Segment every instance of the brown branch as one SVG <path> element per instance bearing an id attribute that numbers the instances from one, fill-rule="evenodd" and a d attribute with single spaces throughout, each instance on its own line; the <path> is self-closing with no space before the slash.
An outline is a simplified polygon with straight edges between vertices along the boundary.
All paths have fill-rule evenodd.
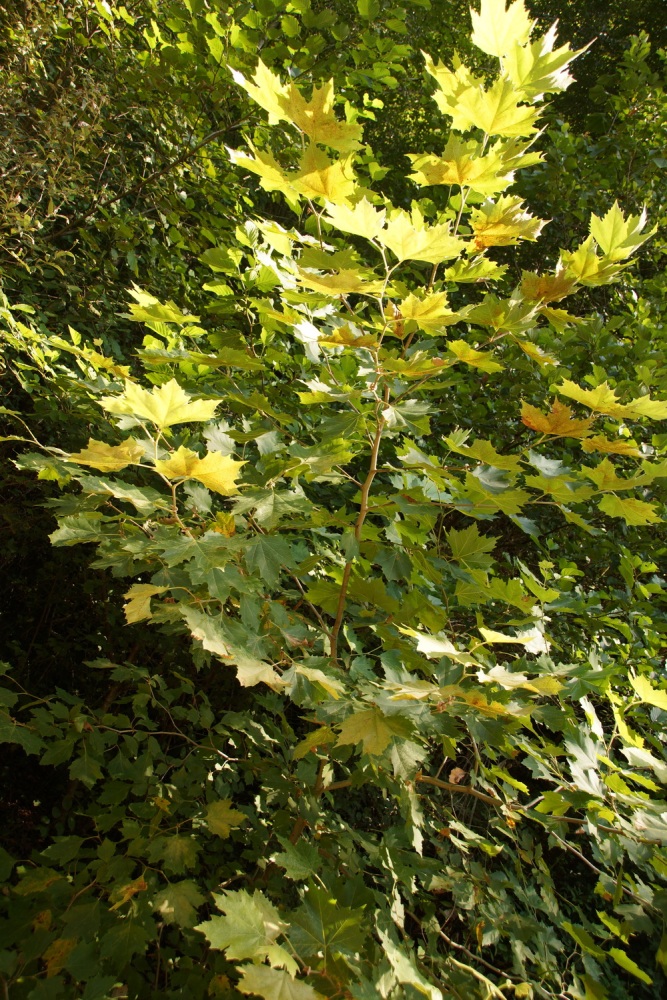
<path id="1" fill-rule="evenodd" d="M 369 510 L 369 497 L 372 484 L 378 470 L 378 455 L 385 423 L 384 418 L 379 415 L 379 403 L 376 412 L 378 421 L 371 451 L 369 470 L 361 489 L 360 509 L 355 523 L 354 534 L 356 542 L 360 541 L 364 522 Z M 335 621 L 330 636 L 330 657 L 335 666 L 338 662 L 338 637 L 342 623 L 351 573 L 353 560 L 348 560 L 345 564 L 338 601 Z M 384 405 L 388 405 L 389 397 L 389 386 L 385 386 Z"/>
<path id="2" fill-rule="evenodd" d="M 427 784 L 437 787 L 450 792 L 460 793 L 472 796 L 480 800 L 497 808 L 503 805 L 502 800 L 496 797 L 488 795 L 471 786 L 457 784 L 428 776 L 418 772 L 415 778 L 415 782 Z"/>

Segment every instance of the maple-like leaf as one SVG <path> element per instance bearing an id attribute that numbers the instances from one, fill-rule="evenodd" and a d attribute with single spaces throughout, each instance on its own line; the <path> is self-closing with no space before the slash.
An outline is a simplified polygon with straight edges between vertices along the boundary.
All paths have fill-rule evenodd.
<path id="1" fill-rule="evenodd" d="M 298 172 L 288 175 L 291 185 L 297 193 L 311 199 L 320 199 L 333 204 L 343 205 L 348 203 L 356 188 L 356 184 L 351 166 L 351 159 L 332 161 L 323 150 L 312 144 L 306 148 L 300 159 Z"/>
<path id="2" fill-rule="evenodd" d="M 576 285 L 576 278 L 561 265 L 560 265 L 553 274 L 542 275 L 532 272 L 523 271 L 520 287 L 521 294 L 527 301 L 545 303 L 555 301 L 559 301 L 572 293 Z"/>
<path id="3" fill-rule="evenodd" d="M 233 808 L 231 799 L 222 799 L 208 805 L 206 811 L 206 825 L 211 832 L 223 838 L 228 838 L 233 829 L 238 829 L 248 818 L 244 813 Z"/>
<path id="4" fill-rule="evenodd" d="M 595 241 L 591 234 L 574 252 L 561 252 L 561 261 L 568 271 L 577 281 L 586 286 L 594 287 L 612 282 L 619 276 L 627 265 L 617 263 L 606 257 L 601 258 L 597 255 Z"/>
<path id="5" fill-rule="evenodd" d="M 491 280 L 498 280 L 503 277 L 507 269 L 507 265 L 498 265 L 496 262 L 480 255 L 468 260 L 461 258 L 445 270 L 445 277 L 447 281 L 458 283 L 470 283 L 485 282 Z"/>
<path id="6" fill-rule="evenodd" d="M 241 993 L 258 995 L 268 1000 L 323 1000 L 322 995 L 318 993 L 309 985 L 294 978 L 285 971 L 274 969 L 268 966 L 251 964 L 241 967 L 242 977 L 236 986 Z"/>
<path id="7" fill-rule="evenodd" d="M 152 900 L 153 908 L 161 914 L 163 920 L 168 924 L 173 924 L 185 928 L 194 927 L 196 922 L 196 910 L 207 901 L 194 881 L 186 879 L 170 883 L 167 887 L 160 890 Z"/>
<path id="8" fill-rule="evenodd" d="M 392 322 L 396 324 L 409 320 L 414 320 L 420 328 L 428 332 L 434 332 L 442 328 L 460 322 L 460 315 L 449 308 L 447 294 L 443 292 L 430 292 L 421 297 L 411 293 L 397 305 L 398 313 Z"/>
<path id="9" fill-rule="evenodd" d="M 529 41 L 532 30 L 536 23 L 529 15 L 524 6 L 524 0 L 515 0 L 506 7 L 506 0 L 481 0 L 479 13 L 472 8 L 470 12 L 473 29 L 471 42 L 486 53 L 499 58 L 505 56 L 515 45 L 523 45 Z"/>
<path id="10" fill-rule="evenodd" d="M 589 46 L 573 51 L 568 44 L 554 50 L 556 42 L 557 23 L 554 23 L 546 34 L 527 44 L 517 41 L 507 51 L 501 61 L 502 68 L 518 91 L 522 92 L 523 96 L 533 102 L 539 100 L 543 95 L 563 92 L 574 81 L 567 68 L 573 60 L 584 52 Z"/>
<path id="11" fill-rule="evenodd" d="M 590 428 L 594 418 L 577 419 L 573 417 L 572 409 L 556 400 L 548 414 L 544 413 L 526 402 L 522 402 L 522 422 L 528 427 L 543 434 L 577 438 L 583 438 L 591 433 Z"/>
<path id="12" fill-rule="evenodd" d="M 337 746 L 348 744 L 363 744 L 363 749 L 365 753 L 375 756 L 381 755 L 390 743 L 393 736 L 398 735 L 405 735 L 404 728 L 397 724 L 397 718 L 384 716 L 377 708 L 357 712 L 347 717 L 340 726 Z"/>
<path id="13" fill-rule="evenodd" d="M 473 126 L 490 136 L 519 137 L 530 137 L 537 131 L 535 124 L 540 111 L 521 102 L 521 96 L 507 78 L 498 78 L 487 91 L 482 87 L 466 90 L 459 96 L 457 104 L 448 112 L 452 117 L 452 127 L 458 131 L 466 131 Z"/>
<path id="14" fill-rule="evenodd" d="M 306 287 L 320 293 L 334 297 L 344 294 L 363 294 L 376 296 L 384 291 L 385 283 L 379 280 L 367 280 L 360 276 L 356 270 L 344 269 L 334 275 L 323 275 L 310 271 L 298 268 L 297 276 L 300 283 Z"/>
<path id="15" fill-rule="evenodd" d="M 249 156 L 245 151 L 235 150 L 228 148 L 227 152 L 231 161 L 235 165 L 259 175 L 261 187 L 268 192 L 279 191 L 290 201 L 298 202 L 300 195 L 290 182 L 295 173 L 285 171 L 278 162 L 270 151 L 258 150 L 249 142 L 249 146 L 253 155 Z"/>
<path id="16" fill-rule="evenodd" d="M 487 200 L 471 213 L 471 225 L 475 238 L 475 246 L 482 250 L 494 246 L 507 246 L 517 244 L 520 239 L 535 241 L 546 223 L 545 221 L 534 217 L 525 211 L 522 199 L 511 195 L 500 197 L 497 201 Z"/>
<path id="17" fill-rule="evenodd" d="M 487 373 L 491 374 L 503 370 L 504 366 L 493 358 L 492 352 L 483 352 L 476 349 L 463 340 L 450 341 L 447 346 L 449 351 L 460 361 Z"/>
<path id="18" fill-rule="evenodd" d="M 445 149 L 440 157 L 430 154 L 410 155 L 413 171 L 409 178 L 421 186 L 438 185 L 457 185 L 485 195 L 489 195 L 504 191 L 514 179 L 513 169 L 504 161 L 496 145 L 484 156 L 482 143 L 474 140 L 463 140 L 451 133 Z"/>
<path id="19" fill-rule="evenodd" d="M 221 400 L 195 400 L 173 379 L 159 387 L 148 390 L 142 388 L 134 382 L 126 382 L 124 391 L 121 395 L 101 397 L 100 403 L 105 410 L 115 415 L 128 415 L 151 422 L 161 429 L 185 422 L 205 422 L 211 419 Z"/>
<path id="20" fill-rule="evenodd" d="M 278 77 L 259 59 L 253 82 L 247 80 L 236 70 L 231 71 L 236 83 L 243 87 L 254 100 L 269 113 L 270 124 L 283 120 L 292 123 L 310 138 L 312 142 L 325 144 L 340 152 L 350 152 L 359 147 L 362 131 L 359 125 L 338 120 L 333 111 L 333 81 L 329 81 L 321 87 L 313 89 L 311 98 L 308 102 L 293 84 L 283 84 Z"/>
<path id="21" fill-rule="evenodd" d="M 480 304 L 464 310 L 463 314 L 469 323 L 480 326 L 490 327 L 497 331 L 520 333 L 529 329 L 535 325 L 536 319 L 534 305 L 515 298 L 503 300 L 492 294 L 487 294 Z"/>
<path id="22" fill-rule="evenodd" d="M 66 461 L 95 468 L 103 472 L 112 472 L 120 470 L 131 464 L 139 464 L 144 454 L 143 446 L 131 438 L 125 440 L 120 445 L 112 446 L 105 443 L 91 438 L 85 448 L 78 452 L 70 454 Z"/>
<path id="23" fill-rule="evenodd" d="M 639 216 L 630 216 L 626 219 L 617 201 L 602 219 L 592 213 L 590 224 L 590 234 L 600 246 L 608 259 L 614 262 L 627 258 L 640 246 L 656 233 L 657 227 L 642 235 L 647 218 L 645 209 Z"/>
<path id="24" fill-rule="evenodd" d="M 651 399 L 648 395 L 636 398 L 625 404 L 620 403 L 616 394 L 606 381 L 595 388 L 590 390 L 581 388 L 569 380 L 564 380 L 557 391 L 561 394 L 569 397 L 599 413 L 619 418 L 627 417 L 637 419 L 644 417 L 651 419 L 667 419 L 667 401 Z"/>
<path id="25" fill-rule="evenodd" d="M 211 490 L 225 496 L 231 496 L 238 492 L 236 478 L 245 462 L 240 462 L 218 452 L 209 452 L 202 459 L 193 451 L 181 445 L 167 460 L 157 460 L 155 467 L 158 472 L 170 479 L 195 479 Z"/>
<path id="26" fill-rule="evenodd" d="M 654 523 L 659 523 L 663 520 L 656 512 L 655 505 L 632 498 L 623 498 L 611 493 L 605 495 L 601 500 L 598 506 L 600 510 L 610 516 L 624 519 L 627 524 L 633 526 L 641 526 Z"/>
<path id="27" fill-rule="evenodd" d="M 430 225 L 426 224 L 418 209 L 414 209 L 412 213 L 397 209 L 388 220 L 385 228 L 378 235 L 378 241 L 390 249 L 399 261 L 408 260 L 420 260 L 434 264 L 459 256 L 465 248 L 466 244 L 462 239 L 451 235 L 449 223 Z"/>
<path id="28" fill-rule="evenodd" d="M 386 213 L 385 209 L 378 210 L 364 197 L 351 207 L 340 203 L 326 205 L 327 214 L 324 218 L 325 222 L 344 232 L 360 236 L 370 240 L 375 239 L 384 225 Z"/>
<path id="29" fill-rule="evenodd" d="M 511 472 L 519 472 L 521 468 L 519 456 L 500 455 L 489 441 L 478 439 L 470 446 L 460 443 L 452 436 L 443 438 L 445 443 L 455 453 L 464 455 L 495 468 Z"/>
<path id="30" fill-rule="evenodd" d="M 279 912 L 261 892 L 257 891 L 251 895 L 243 889 L 235 892 L 227 891 L 214 897 L 218 908 L 226 915 L 216 916 L 195 928 L 205 934 L 212 948 L 226 951 L 227 959 L 250 959 L 258 961 L 268 958 L 272 965 L 282 965 L 294 973 L 298 968 L 289 954 L 274 942 L 288 929 L 289 925 L 283 921 Z"/>
<path id="31" fill-rule="evenodd" d="M 602 435 L 595 435 L 582 441 L 581 446 L 584 451 L 588 453 L 592 453 L 596 452 L 601 453 L 625 455 L 631 457 L 641 457 L 641 452 L 636 441 L 626 438 L 619 438 L 615 440 L 610 440 Z"/>
<path id="32" fill-rule="evenodd" d="M 148 584 L 136 583 L 123 595 L 127 603 L 124 608 L 126 620 L 128 624 L 136 623 L 145 619 L 151 618 L 150 601 L 152 597 L 164 592 L 168 589 L 167 587 Z"/>

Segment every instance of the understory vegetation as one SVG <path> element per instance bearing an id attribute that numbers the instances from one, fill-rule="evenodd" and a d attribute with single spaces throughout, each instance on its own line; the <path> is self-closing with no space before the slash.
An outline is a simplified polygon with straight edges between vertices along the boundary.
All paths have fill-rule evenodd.
<path id="1" fill-rule="evenodd" d="M 6 1000 L 228 1000 L 251 995 L 273 1000 L 491 1000 L 650 1000 L 667 992 L 667 605 L 665 601 L 667 483 L 664 228 L 667 215 L 664 3 L 615 0 L 590 6 L 545 0 L 336 0 L 127 0 L 27 0 L 0 11 L 3 71 L 0 87 L 0 294 L 3 570 L 0 730 L 3 775 L 0 922 L 0 996 Z"/>

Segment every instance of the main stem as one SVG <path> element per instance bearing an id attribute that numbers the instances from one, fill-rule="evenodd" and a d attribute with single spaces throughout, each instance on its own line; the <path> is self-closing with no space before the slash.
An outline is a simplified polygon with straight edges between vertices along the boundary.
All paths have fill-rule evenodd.
<path id="1" fill-rule="evenodd" d="M 355 523 L 354 534 L 357 543 L 361 540 L 363 525 L 369 510 L 369 497 L 372 484 L 378 469 L 378 458 L 380 445 L 385 424 L 385 420 L 380 414 L 378 405 L 377 417 L 378 421 L 372 446 L 368 472 L 361 489 L 360 509 Z M 330 634 L 330 654 L 333 665 L 338 665 L 338 638 L 345 610 L 347 594 L 352 568 L 353 560 L 348 560 L 345 565 L 340 590 L 335 621 Z M 384 399 L 384 407 L 389 403 L 389 386 L 385 386 Z"/>

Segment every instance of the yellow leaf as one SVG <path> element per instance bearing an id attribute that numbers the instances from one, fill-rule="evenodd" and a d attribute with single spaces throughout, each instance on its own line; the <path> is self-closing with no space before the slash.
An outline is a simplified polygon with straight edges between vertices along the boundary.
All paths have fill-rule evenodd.
<path id="1" fill-rule="evenodd" d="M 586 453 L 600 452 L 598 453 L 618 454 L 633 457 L 641 457 L 641 453 L 635 441 L 631 439 L 623 438 L 619 438 L 613 441 L 601 435 L 596 435 L 582 441 L 581 447 Z"/>
<path id="2" fill-rule="evenodd" d="M 529 340 L 515 340 L 519 347 L 525 354 L 541 366 L 547 366 L 549 365 L 556 366 L 560 364 L 559 360 L 554 356 L 549 354 L 536 344 Z"/>
<path id="3" fill-rule="evenodd" d="M 536 131 L 535 124 L 539 111 L 526 105 L 520 105 L 521 93 L 516 91 L 510 80 L 504 77 L 498 78 L 489 90 L 485 90 L 482 79 L 475 77 L 464 65 L 458 65 L 455 71 L 450 70 L 442 64 L 435 65 L 429 56 L 425 55 L 426 69 L 437 81 L 439 88 L 433 96 L 442 112 L 452 117 L 452 126 L 457 131 L 464 132 L 473 127 L 479 128 L 487 134 L 514 137 L 530 136 Z"/>
<path id="4" fill-rule="evenodd" d="M 644 472 L 637 476 L 627 478 L 619 477 L 613 464 L 606 458 L 594 468 L 583 467 L 582 472 L 586 477 L 594 482 L 599 490 L 622 490 L 631 489 L 648 484 L 654 478 Z"/>
<path id="5" fill-rule="evenodd" d="M 540 275 L 536 273 L 524 271 L 522 275 L 522 280 L 520 286 L 520 292 L 525 300 L 544 303 L 558 301 L 567 296 L 574 290 L 576 283 L 574 276 L 567 272 L 560 264 L 554 274 Z"/>
<path id="6" fill-rule="evenodd" d="M 606 215 L 601 218 L 592 213 L 590 225 L 590 232 L 592 236 L 600 246 L 608 259 L 614 262 L 627 258 L 657 231 L 657 226 L 648 232 L 642 235 L 646 222 L 646 210 L 637 216 L 629 216 L 626 221 L 617 200 Z"/>
<path id="7" fill-rule="evenodd" d="M 444 439 L 446 445 L 457 454 L 461 454 L 498 469 L 511 472 L 521 472 L 520 458 L 517 456 L 499 454 L 488 440 L 477 439 L 470 447 L 464 444 L 458 444 L 452 436 Z"/>
<path id="8" fill-rule="evenodd" d="M 139 893 L 148 890 L 148 885 L 143 877 L 139 877 L 115 891 L 112 898 L 116 898 L 116 902 L 110 907 L 110 911 L 114 911 L 118 909 Z"/>
<path id="9" fill-rule="evenodd" d="M 378 240 L 392 251 L 399 261 L 408 260 L 422 260 L 433 264 L 459 256 L 465 248 L 466 244 L 462 239 L 451 235 L 449 223 L 428 226 L 417 208 L 411 214 L 402 210 L 396 210 L 388 221 L 385 228 L 378 234 Z"/>
<path id="10" fill-rule="evenodd" d="M 234 809 L 230 799 L 224 799 L 208 805 L 206 811 L 206 824 L 211 832 L 223 838 L 229 837 L 231 830 L 239 828 L 247 818 L 244 813 Z"/>
<path id="11" fill-rule="evenodd" d="M 149 584 L 140 584 L 135 584 L 125 593 L 124 597 L 128 603 L 125 605 L 124 610 L 127 623 L 132 624 L 147 619 L 151 618 L 150 601 L 153 596 L 164 592 L 169 588 L 162 586 L 156 586 Z"/>
<path id="12" fill-rule="evenodd" d="M 385 283 L 379 280 L 369 281 L 364 279 L 354 270 L 342 270 L 338 273 L 333 275 L 322 275 L 315 272 L 298 268 L 297 278 L 301 284 L 317 292 L 333 297 L 344 294 L 362 294 L 377 296 L 384 291 Z"/>
<path id="13" fill-rule="evenodd" d="M 421 298 L 411 292 L 406 299 L 398 304 L 398 314 L 392 322 L 399 323 L 409 320 L 415 320 L 419 328 L 429 332 L 434 332 L 443 327 L 457 323 L 460 319 L 459 314 L 450 310 L 446 293 L 440 292 L 436 293 L 428 293 Z"/>
<path id="14" fill-rule="evenodd" d="M 524 44 L 518 41 L 507 52 L 501 62 L 503 70 L 523 97 L 532 101 L 536 101 L 546 94 L 563 92 L 570 85 L 573 79 L 567 68 L 574 59 L 585 51 L 588 46 L 573 52 L 567 44 L 555 50 L 557 24 L 554 24 L 545 35 L 528 44 Z"/>
<path id="15" fill-rule="evenodd" d="M 490 327 L 497 331 L 503 331 L 517 333 L 523 332 L 536 325 L 535 310 L 534 305 L 515 299 L 502 300 L 491 294 L 487 294 L 479 305 L 464 310 L 465 319 L 471 324 Z"/>
<path id="16" fill-rule="evenodd" d="M 257 150 L 249 143 L 253 156 L 249 156 L 246 152 L 229 149 L 227 151 L 232 163 L 244 169 L 249 170 L 259 176 L 261 185 L 266 191 L 281 191 L 288 200 L 298 201 L 299 195 L 291 182 L 294 175 L 283 170 L 272 154 L 268 151 Z"/>
<path id="17" fill-rule="evenodd" d="M 384 225 L 386 210 L 377 210 L 365 197 L 351 207 L 339 204 L 326 204 L 327 214 L 324 218 L 325 222 L 344 232 L 354 234 L 371 240 L 377 237 Z"/>
<path id="18" fill-rule="evenodd" d="M 42 955 L 42 959 L 46 964 L 46 979 L 51 978 L 59 973 L 64 967 L 70 954 L 77 944 L 77 940 L 69 938 L 58 938 L 52 942 Z"/>
<path id="19" fill-rule="evenodd" d="M 259 105 L 269 112 L 271 124 L 281 120 L 292 123 L 309 137 L 313 142 L 325 144 L 341 152 L 350 152 L 359 147 L 362 131 L 360 126 L 338 120 L 333 112 L 333 80 L 318 88 L 313 88 L 311 100 L 307 101 L 293 83 L 286 85 L 259 60 L 253 82 L 249 82 L 239 72 L 232 70 L 233 77 Z"/>
<path id="20" fill-rule="evenodd" d="M 626 407 L 618 402 L 618 397 L 606 381 L 593 389 L 584 389 L 565 379 L 558 389 L 559 394 L 567 396 L 584 405 L 595 412 L 615 417 L 626 417 Z"/>
<path id="21" fill-rule="evenodd" d="M 312 143 L 302 155 L 297 173 L 289 176 L 293 188 L 300 194 L 310 199 L 317 198 L 336 204 L 345 204 L 354 193 L 356 186 L 350 159 L 331 161 L 326 153 Z"/>
<path id="22" fill-rule="evenodd" d="M 240 469 L 246 463 L 236 461 L 218 452 L 210 452 L 202 459 L 193 451 L 181 445 L 167 460 L 158 460 L 155 467 L 157 471 L 170 479 L 185 479 L 194 478 L 208 488 L 224 496 L 231 496 L 238 492 L 236 479 Z"/>
<path id="23" fill-rule="evenodd" d="M 503 370 L 504 366 L 493 359 L 493 353 L 478 351 L 462 340 L 453 341 L 448 344 L 448 350 L 454 354 L 458 360 L 477 368 L 487 373 L 493 373 Z"/>
<path id="24" fill-rule="evenodd" d="M 506 0 L 481 0 L 480 12 L 470 11 L 473 26 L 472 43 L 486 53 L 501 58 L 507 54 L 515 44 L 522 45 L 529 41 L 532 30 L 536 23 L 526 11 L 523 0 L 510 3 L 506 10 Z"/>
<path id="25" fill-rule="evenodd" d="M 241 686 L 249 687 L 264 683 L 275 691 L 278 691 L 285 687 L 285 683 L 280 676 L 269 663 L 244 654 L 236 650 L 232 650 L 231 658 L 236 667 L 238 681 Z"/>
<path id="26" fill-rule="evenodd" d="M 393 736 L 397 734 L 397 730 L 392 724 L 394 720 L 390 717 L 385 717 L 376 707 L 351 714 L 340 726 L 340 732 L 336 746 L 362 743 L 364 752 L 376 756 L 381 755 L 389 744 Z"/>
<path id="27" fill-rule="evenodd" d="M 647 677 L 643 675 L 638 675 L 634 677 L 630 675 L 630 681 L 639 698 L 645 703 L 652 705 L 664 711 L 667 711 L 667 691 L 654 688 Z"/>
<path id="28" fill-rule="evenodd" d="M 496 203 L 489 199 L 471 213 L 471 225 L 475 238 L 475 246 L 481 250 L 494 246 L 505 246 L 514 245 L 521 239 L 535 241 L 546 222 L 532 216 L 524 210 L 522 200 L 515 196 L 501 196 Z"/>
<path id="29" fill-rule="evenodd" d="M 661 523 L 662 519 L 656 514 L 654 505 L 632 498 L 622 498 L 614 494 L 605 494 L 598 506 L 601 511 L 613 517 L 623 518 L 628 525 L 639 526 L 654 523 Z"/>
<path id="30" fill-rule="evenodd" d="M 628 265 L 618 264 L 605 257 L 598 257 L 593 237 L 589 236 L 575 252 L 561 252 L 561 261 L 578 282 L 586 286 L 594 287 L 612 282 L 624 269 Z"/>
<path id="31" fill-rule="evenodd" d="M 131 464 L 139 464 L 144 454 L 143 446 L 130 437 L 119 445 L 113 446 L 90 438 L 87 447 L 78 452 L 68 456 L 67 461 L 95 468 L 103 472 L 111 472 L 118 471 Z"/>
<path id="32" fill-rule="evenodd" d="M 543 434 L 577 438 L 582 438 L 590 434 L 590 428 L 593 418 L 579 419 L 573 418 L 571 408 L 555 400 L 550 412 L 545 414 L 529 404 L 522 402 L 522 422 L 528 427 Z"/>
<path id="33" fill-rule="evenodd" d="M 492 148 L 487 155 L 483 155 L 483 145 L 475 140 L 464 141 L 452 133 L 449 137 L 446 147 L 441 157 L 429 154 L 409 155 L 414 172 L 409 177 L 421 186 L 440 185 L 455 185 L 468 188 L 482 194 L 489 195 L 504 191 L 514 179 L 513 169 L 507 165 L 499 153 L 497 145 Z"/>
<path id="34" fill-rule="evenodd" d="M 322 344 L 334 346 L 346 346 L 355 348 L 364 347 L 377 347 L 378 343 L 377 337 L 372 334 L 358 334 L 353 332 L 348 325 L 337 328 L 331 332 L 320 337 L 318 342 Z"/>
<path id="35" fill-rule="evenodd" d="M 191 401 L 192 397 L 182 389 L 174 378 L 160 387 L 150 390 L 146 390 L 131 382 L 126 382 L 123 394 L 118 396 L 105 396 L 100 401 L 102 407 L 112 414 L 133 416 L 140 419 L 146 419 L 162 429 L 176 424 L 195 421 L 209 421 L 221 401 L 209 400 L 197 400 Z"/>

